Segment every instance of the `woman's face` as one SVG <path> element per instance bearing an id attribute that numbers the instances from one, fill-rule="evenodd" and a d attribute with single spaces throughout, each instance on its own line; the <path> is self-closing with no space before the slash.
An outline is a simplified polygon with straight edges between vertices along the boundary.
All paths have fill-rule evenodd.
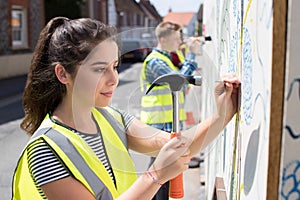
<path id="1" fill-rule="evenodd" d="M 81 104 L 90 106 L 103 107 L 109 105 L 113 95 L 118 83 L 118 74 L 117 70 L 118 64 L 118 46 L 114 41 L 110 40 L 105 40 L 96 46 L 90 53 L 79 67 L 76 76 L 74 83 L 73 92 L 73 102 L 75 105 Z"/>

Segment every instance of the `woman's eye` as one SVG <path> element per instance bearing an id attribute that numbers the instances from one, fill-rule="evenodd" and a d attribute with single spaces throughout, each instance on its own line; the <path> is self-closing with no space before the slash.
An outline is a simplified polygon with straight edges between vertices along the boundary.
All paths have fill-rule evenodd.
<path id="1" fill-rule="evenodd" d="M 118 64 L 114 66 L 115 71 L 116 70 L 121 66 Z"/>
<path id="2" fill-rule="evenodd" d="M 100 72 L 101 73 L 105 72 L 106 68 L 97 68 L 93 70 L 96 72 Z"/>

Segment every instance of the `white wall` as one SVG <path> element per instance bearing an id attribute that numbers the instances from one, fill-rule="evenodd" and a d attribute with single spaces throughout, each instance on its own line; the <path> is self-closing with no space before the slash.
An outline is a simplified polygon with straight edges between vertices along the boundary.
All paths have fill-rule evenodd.
<path id="1" fill-rule="evenodd" d="M 300 49 L 300 40 L 299 36 L 300 28 L 300 14 L 298 10 L 300 6 L 300 1 L 296 0 L 289 0 L 288 17 L 287 46 L 286 74 L 284 106 L 283 133 L 282 143 L 280 187 L 280 199 L 300 199 L 300 159 L 300 123 L 299 125 L 300 107 L 300 59 L 299 55 Z"/>
<path id="2" fill-rule="evenodd" d="M 0 56 L 0 79 L 2 78 L 6 78 L 15 76 L 27 74 L 27 73 L 29 70 L 32 57 L 32 54 L 30 53 L 26 54 L 20 54 L 14 55 Z"/>
<path id="3" fill-rule="evenodd" d="M 266 199 L 268 159 L 269 131 L 270 113 L 270 99 L 272 59 L 272 28 L 273 18 L 272 1 L 254 1 L 204 0 L 204 14 L 205 34 L 212 36 L 212 42 L 204 46 L 204 51 L 207 57 L 207 61 L 203 76 L 206 81 L 206 86 L 203 92 L 203 103 L 202 113 L 204 119 L 213 112 L 214 104 L 213 106 L 212 92 L 215 80 L 219 80 L 221 75 L 225 73 L 234 73 L 240 78 L 242 83 L 241 104 L 240 111 L 235 119 L 233 119 L 221 135 L 211 146 L 207 148 L 206 171 L 206 175 L 207 199 L 211 199 L 214 188 L 215 175 L 223 177 L 227 196 L 228 199 Z"/>

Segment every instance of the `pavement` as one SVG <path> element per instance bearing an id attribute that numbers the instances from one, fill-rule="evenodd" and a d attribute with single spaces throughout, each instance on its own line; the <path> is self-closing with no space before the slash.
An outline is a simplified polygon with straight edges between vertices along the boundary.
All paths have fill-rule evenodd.
<path id="1" fill-rule="evenodd" d="M 16 164 L 22 150 L 29 139 L 25 132 L 20 129 L 20 123 L 22 119 L 18 119 L 4 124 L 0 125 L 0 193 L 0 200 L 6 200 L 11 199 L 11 184 L 12 178 Z M 120 83 L 112 101 L 112 105 L 128 111 L 137 117 L 139 116 L 140 103 L 139 102 L 141 95 L 139 88 L 139 75 L 142 64 L 137 62 L 136 64 L 119 74 Z M 204 175 L 203 162 L 199 167 L 191 168 L 184 172 L 183 176 L 184 182 L 184 189 L 185 195 L 182 200 L 205 200 L 205 187 L 200 182 L 200 177 Z M 131 151 L 130 151 L 138 172 L 144 171 L 147 169 L 150 157 Z"/>
<path id="2" fill-rule="evenodd" d="M 24 131 L 21 130 L 19 126 L 21 121 L 21 119 L 9 122 L 0 126 L 0 183 L 0 200 L 7 200 L 11 199 L 11 184 L 12 178 L 17 161 L 21 152 L 29 138 Z"/>

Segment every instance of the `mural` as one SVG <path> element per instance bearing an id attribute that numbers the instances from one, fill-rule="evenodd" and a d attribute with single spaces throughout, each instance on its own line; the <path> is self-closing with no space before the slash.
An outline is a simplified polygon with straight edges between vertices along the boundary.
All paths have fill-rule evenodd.
<path id="1" fill-rule="evenodd" d="M 261 1 L 243 1 L 242 52 L 242 61 L 241 70 L 242 82 L 241 117 L 240 123 L 241 145 L 239 180 L 239 191 L 237 195 L 238 199 L 266 199 L 267 181 L 268 159 L 269 129 L 270 101 L 272 58 L 272 23 L 272 2 L 267 0 Z"/>
<path id="2" fill-rule="evenodd" d="M 214 59 L 214 68 L 210 68 L 203 72 L 209 75 L 213 74 L 236 73 L 240 78 L 242 83 L 241 104 L 239 113 L 226 128 L 224 132 L 217 142 L 219 145 L 211 146 L 207 160 L 206 167 L 210 169 L 205 172 L 208 174 L 207 181 L 207 200 L 212 197 L 215 175 L 222 176 L 224 180 L 227 197 L 229 199 L 266 199 L 266 187 L 268 163 L 269 127 L 270 103 L 270 99 L 272 59 L 272 16 L 273 18 L 272 2 L 266 0 L 258 1 L 247 0 L 241 1 L 234 0 L 218 1 L 210 1 L 208 0 L 204 2 L 204 22 L 206 29 L 206 35 L 213 35 L 215 47 L 205 46 L 204 50 L 209 58 Z M 207 84 L 207 87 L 212 89 L 213 85 Z M 208 70 L 216 70 L 213 72 Z"/>
<path id="3" fill-rule="evenodd" d="M 283 153 L 282 158 L 282 173 L 280 189 L 280 193 L 281 199 L 287 200 L 294 199 L 300 199 L 300 187 L 299 189 L 300 181 L 300 158 L 299 154 L 300 148 L 299 149 L 300 135 L 299 121 L 300 105 L 300 77 L 296 78 L 289 82 L 285 104 L 286 104 L 286 122 L 284 126 L 283 134 L 284 142 L 282 150 Z M 297 69 L 300 75 L 299 67 L 295 67 L 297 68 L 291 70 L 292 72 Z M 291 73 L 288 75 L 292 76 L 296 74 L 297 73 Z"/>
<path id="4" fill-rule="evenodd" d="M 273 42 L 273 1 L 265 0 L 258 1 L 248 0 L 224 0 L 204 0 L 204 24 L 206 28 L 206 35 L 212 35 L 212 45 L 204 46 L 204 57 L 208 57 L 203 72 L 203 76 L 206 80 L 205 87 L 202 92 L 203 102 L 202 116 L 207 117 L 213 110 L 212 97 L 211 93 L 214 81 L 218 79 L 222 73 L 236 73 L 240 78 L 242 83 L 241 104 L 239 112 L 229 124 L 215 143 L 207 148 L 207 157 L 205 162 L 206 172 L 206 198 L 211 200 L 214 190 L 214 183 L 216 175 L 222 177 L 224 181 L 227 198 L 231 200 L 236 199 L 266 199 L 269 150 L 269 140 L 272 135 L 270 131 L 270 112 L 271 98 L 272 60 Z M 300 1 L 288 0 L 288 20 L 285 83 L 285 93 L 283 119 L 280 177 L 278 196 L 284 200 L 300 199 L 300 144 L 300 127 L 299 123 L 300 103 L 300 71 L 299 62 L 300 40 L 298 36 L 300 29 L 299 23 L 300 17 L 297 10 L 300 6 Z"/>
<path id="5" fill-rule="evenodd" d="M 298 36 L 300 29 L 299 23 L 300 15 L 296 6 L 300 6 L 300 1 L 289 1 L 289 9 L 287 35 L 288 40 L 287 43 L 287 60 L 285 88 L 284 114 L 283 121 L 283 128 L 281 156 L 281 175 L 279 191 L 280 191 L 280 199 L 285 200 L 300 199 L 300 154 L 299 156 L 300 148 L 300 126 L 299 122 L 300 108 L 300 69 L 299 62 L 300 40 Z"/>
<path id="6" fill-rule="evenodd" d="M 299 147 L 300 139 L 299 118 L 297 121 L 297 116 L 299 115 L 300 109 L 300 77 L 298 78 L 294 78 L 288 85 L 288 92 L 286 100 L 287 108 L 286 115 L 287 119 L 284 131 L 284 136 L 283 134 L 284 139 L 283 152 L 284 150 L 283 159 L 283 170 L 281 180 L 281 185 L 280 194 L 282 198 L 286 200 L 295 199 L 300 199 L 300 187 L 299 189 L 300 181 L 300 164 Z M 298 151 L 294 148 L 298 146 Z"/>

